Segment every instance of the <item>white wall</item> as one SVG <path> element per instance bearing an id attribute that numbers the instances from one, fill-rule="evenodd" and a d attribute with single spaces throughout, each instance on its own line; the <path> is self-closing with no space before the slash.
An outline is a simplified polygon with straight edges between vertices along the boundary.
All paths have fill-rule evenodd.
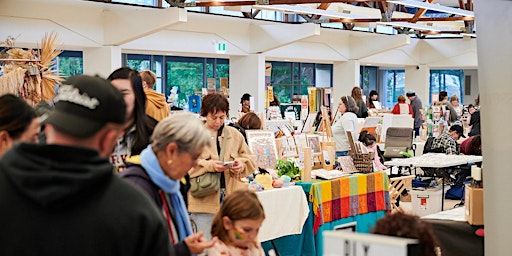
<path id="1" fill-rule="evenodd" d="M 463 105 L 475 104 L 475 100 L 477 97 L 480 91 L 479 92 L 478 75 L 478 70 L 476 69 L 465 69 L 464 72 L 465 76 L 470 76 L 471 91 L 471 95 L 464 95 L 464 100 Z"/>

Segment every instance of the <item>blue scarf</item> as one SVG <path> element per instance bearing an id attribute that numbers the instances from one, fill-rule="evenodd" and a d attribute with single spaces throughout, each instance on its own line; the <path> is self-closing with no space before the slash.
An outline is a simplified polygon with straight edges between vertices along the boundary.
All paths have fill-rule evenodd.
<path id="1" fill-rule="evenodd" d="M 166 176 L 160 166 L 157 158 L 150 145 L 141 152 L 141 165 L 146 171 L 153 182 L 165 192 L 169 194 L 172 203 L 168 206 L 173 208 L 176 215 L 176 220 L 180 241 L 184 241 L 184 238 L 192 234 L 192 229 L 190 223 L 189 216 L 182 196 L 179 190 L 180 186 L 180 182 L 172 179 Z"/>

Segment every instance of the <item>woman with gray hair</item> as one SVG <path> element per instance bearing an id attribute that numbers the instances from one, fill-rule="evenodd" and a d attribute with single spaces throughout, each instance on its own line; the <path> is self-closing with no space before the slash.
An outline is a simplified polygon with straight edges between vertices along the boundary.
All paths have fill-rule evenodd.
<path id="1" fill-rule="evenodd" d="M 137 156 L 133 156 L 126 160 L 128 168 L 119 175 L 144 190 L 161 210 L 165 218 L 172 244 L 176 255 L 202 254 L 205 249 L 213 246 L 217 239 L 215 238 L 208 242 L 203 236 L 203 232 L 193 234 L 186 206 L 180 190 L 180 181 L 192 167 L 197 166 L 197 161 L 204 147 L 210 143 L 210 135 L 200 120 L 194 115 L 190 113 L 178 113 L 164 119 L 157 124 L 151 138 L 152 143 Z"/>
<path id="2" fill-rule="evenodd" d="M 358 110 L 355 100 L 350 96 L 342 96 L 339 104 L 338 109 L 342 116 L 336 120 L 332 125 L 331 129 L 333 134 L 333 138 L 336 144 L 336 157 L 348 155 L 348 151 L 350 148 L 350 146 L 346 132 L 349 131 L 352 133 L 353 140 L 357 141 L 359 136 L 358 119 L 356 114 L 355 114 Z"/>

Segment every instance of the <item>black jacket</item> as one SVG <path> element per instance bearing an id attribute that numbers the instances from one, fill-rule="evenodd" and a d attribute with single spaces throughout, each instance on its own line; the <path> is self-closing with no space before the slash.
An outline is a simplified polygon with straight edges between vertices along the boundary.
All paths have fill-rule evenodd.
<path id="1" fill-rule="evenodd" d="M 169 199 L 166 203 L 167 209 L 162 208 L 164 207 L 161 197 L 159 195 L 159 191 L 162 189 L 156 185 L 151 179 L 144 168 L 140 164 L 128 163 L 127 162 L 128 168 L 117 175 L 128 181 L 141 188 L 152 200 L 161 210 L 161 212 L 166 210 L 170 213 L 173 225 L 179 233 L 176 222 L 176 216 L 174 212 L 174 207 Z M 191 255 L 190 251 L 187 245 L 184 241 L 180 241 L 172 246 L 176 255 L 185 256 Z M 184 192 L 184 198 L 186 198 L 188 190 L 187 186 L 189 187 L 190 185 L 183 185 L 183 183 L 180 183 L 180 191 L 183 197 Z M 189 178 L 186 183 L 189 184 Z"/>
<path id="2" fill-rule="evenodd" d="M 469 125 L 471 126 L 471 130 L 468 135 L 471 136 L 473 136 L 480 135 L 481 131 L 480 130 L 480 111 L 477 111 L 472 114 L 471 115 L 470 121 Z"/>
<path id="3" fill-rule="evenodd" d="M 113 174 L 113 167 L 106 158 L 100 157 L 96 151 L 82 148 L 54 145 L 39 145 L 19 144 L 6 153 L 0 161 L 0 255 L 47 255 L 51 256 L 66 255 L 138 255 L 173 255 L 170 249 L 170 242 L 164 220 L 156 207 L 143 193 Z"/>

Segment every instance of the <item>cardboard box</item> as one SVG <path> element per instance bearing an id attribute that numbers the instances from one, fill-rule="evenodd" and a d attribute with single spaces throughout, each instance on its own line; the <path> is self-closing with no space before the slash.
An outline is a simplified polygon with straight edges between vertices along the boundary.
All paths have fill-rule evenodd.
<path id="1" fill-rule="evenodd" d="M 483 225 L 484 223 L 483 197 L 483 188 L 476 188 L 466 183 L 465 192 L 465 219 L 469 224 L 474 225 Z"/>

